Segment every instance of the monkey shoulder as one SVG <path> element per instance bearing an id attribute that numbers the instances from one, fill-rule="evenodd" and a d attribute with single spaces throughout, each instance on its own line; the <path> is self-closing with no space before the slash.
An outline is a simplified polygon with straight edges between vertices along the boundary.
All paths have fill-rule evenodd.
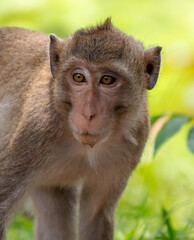
<path id="1" fill-rule="evenodd" d="M 19 40 L 29 40 L 32 42 L 36 41 L 37 40 L 39 42 L 35 42 L 38 44 L 42 41 L 48 40 L 46 41 L 49 42 L 49 38 L 48 38 L 47 34 L 45 34 L 41 32 L 36 31 L 22 28 L 16 27 L 0 27 L 0 43 L 2 43 L 6 41 L 10 43 L 14 42 L 13 43 L 13 44 Z"/>
<path id="2" fill-rule="evenodd" d="M 5 76 L 11 68 L 17 73 L 16 71 L 23 70 L 31 68 L 39 66 L 43 61 L 48 61 L 48 54 L 49 38 L 46 34 L 39 32 L 25 29 L 21 28 L 11 27 L 4 27 L 0 29 L 0 67 L 7 67 L 7 71 L 4 71 Z"/>
<path id="3" fill-rule="evenodd" d="M 45 65 L 47 69 L 49 65 L 49 55 L 48 51 L 49 47 L 49 38 L 46 34 L 39 32 L 25 29 L 21 28 L 11 27 L 2 27 L 0 30 L 0 70 L 1 68 L 0 76 L 0 85 L 3 86 L 2 89 L 3 92 L 8 91 L 5 89 L 9 89 L 9 92 L 17 88 L 19 91 L 26 82 L 30 82 L 32 79 L 36 78 L 37 75 L 41 75 L 41 72 L 45 71 Z"/>

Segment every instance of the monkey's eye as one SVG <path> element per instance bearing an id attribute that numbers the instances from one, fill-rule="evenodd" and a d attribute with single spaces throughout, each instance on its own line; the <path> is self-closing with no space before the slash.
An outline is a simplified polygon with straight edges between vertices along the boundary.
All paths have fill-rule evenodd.
<path id="1" fill-rule="evenodd" d="M 73 76 L 74 81 L 79 82 L 85 82 L 85 78 L 83 74 L 77 73 L 76 72 Z"/>
<path id="2" fill-rule="evenodd" d="M 103 76 L 100 81 L 101 84 L 109 85 L 114 83 L 116 80 L 114 77 L 106 75 L 107 76 Z"/>

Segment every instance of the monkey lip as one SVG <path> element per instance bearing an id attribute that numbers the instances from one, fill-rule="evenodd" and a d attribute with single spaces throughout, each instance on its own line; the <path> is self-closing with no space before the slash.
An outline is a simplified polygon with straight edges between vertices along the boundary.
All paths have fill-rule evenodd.
<path id="1" fill-rule="evenodd" d="M 90 147 L 94 147 L 95 143 L 96 144 L 106 137 L 107 133 L 105 132 L 104 132 L 100 134 L 95 134 L 87 132 L 86 133 L 76 134 L 75 135 L 76 139 L 80 142 L 85 145 L 89 145 Z"/>

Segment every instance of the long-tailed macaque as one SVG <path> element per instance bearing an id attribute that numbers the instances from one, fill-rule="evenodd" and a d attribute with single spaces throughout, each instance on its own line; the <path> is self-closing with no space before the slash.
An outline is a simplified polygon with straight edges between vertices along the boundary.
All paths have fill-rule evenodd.
<path id="1" fill-rule="evenodd" d="M 138 163 L 149 132 L 149 122 L 146 97 L 146 89 L 152 89 L 156 83 L 159 72 L 161 47 L 155 47 L 145 50 L 142 44 L 119 30 L 107 19 L 104 24 L 89 28 L 79 30 L 64 40 L 52 34 L 49 36 L 43 33 L 17 28 L 0 28 L 0 239 L 5 240 L 5 229 L 11 214 L 23 198 L 29 193 L 32 197 L 35 208 L 35 239 L 40 240 L 113 240 L 114 211 L 119 198 L 126 185 L 130 175 Z"/>

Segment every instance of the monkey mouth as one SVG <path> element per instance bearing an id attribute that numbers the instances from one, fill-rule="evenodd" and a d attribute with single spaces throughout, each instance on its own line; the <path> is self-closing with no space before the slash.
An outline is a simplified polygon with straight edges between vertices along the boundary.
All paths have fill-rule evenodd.
<path id="1" fill-rule="evenodd" d="M 104 131 L 104 132 L 96 134 L 95 133 L 91 133 L 87 132 L 78 134 L 74 134 L 75 138 L 80 142 L 85 145 L 88 145 L 93 148 L 94 146 L 95 145 L 105 138 L 107 136 L 107 132 Z"/>

